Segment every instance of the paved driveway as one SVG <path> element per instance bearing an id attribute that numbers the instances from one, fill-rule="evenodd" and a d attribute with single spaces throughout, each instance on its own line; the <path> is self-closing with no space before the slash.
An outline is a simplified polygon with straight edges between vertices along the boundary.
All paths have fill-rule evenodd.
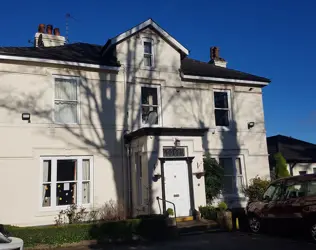
<path id="1" fill-rule="evenodd" d="M 103 249 L 112 250 L 152 250 L 162 249 L 167 250 L 184 250 L 188 249 L 201 250 L 262 250 L 296 250 L 298 249 L 303 250 L 316 249 L 316 245 L 300 240 L 292 240 L 288 238 L 276 237 L 265 235 L 254 235 L 236 232 L 237 233 L 212 233 L 199 235 L 183 236 L 178 240 L 169 242 L 157 243 L 149 245 L 127 246 L 115 246 L 113 245 L 104 247 Z M 89 250 L 93 249 L 98 250 L 103 248 L 83 247 L 68 248 L 67 250 Z"/>

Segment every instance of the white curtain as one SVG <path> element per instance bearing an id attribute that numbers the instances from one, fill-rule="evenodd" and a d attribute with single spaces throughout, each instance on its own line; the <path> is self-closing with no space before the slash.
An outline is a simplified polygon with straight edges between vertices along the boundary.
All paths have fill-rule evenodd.
<path id="1" fill-rule="evenodd" d="M 55 79 L 55 119 L 57 122 L 64 123 L 77 123 L 77 100 L 78 102 L 77 93 L 77 81 L 74 79 Z"/>
<path id="2" fill-rule="evenodd" d="M 44 206 L 48 206 L 50 205 L 50 201 L 47 200 L 45 203 L 46 186 L 50 184 L 46 184 L 49 182 L 49 168 L 50 162 L 48 161 L 44 161 L 43 164 L 43 183 L 44 183 L 42 187 L 42 205 Z M 50 197 L 47 198 L 50 199 Z"/>
<path id="3" fill-rule="evenodd" d="M 55 80 L 55 99 L 61 100 L 76 101 L 77 101 L 77 81 L 74 79 L 62 79 L 58 78 L 56 79 Z"/>
<path id="4" fill-rule="evenodd" d="M 90 161 L 88 160 L 83 160 L 82 165 L 82 181 L 83 179 L 82 188 L 82 200 L 83 204 L 88 204 L 90 201 Z"/>

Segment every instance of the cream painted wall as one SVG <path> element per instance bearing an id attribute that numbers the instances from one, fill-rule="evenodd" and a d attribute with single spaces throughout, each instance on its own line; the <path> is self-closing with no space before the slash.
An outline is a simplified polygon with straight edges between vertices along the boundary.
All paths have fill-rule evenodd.
<path id="1" fill-rule="evenodd" d="M 124 145 L 122 138 L 125 129 L 131 131 L 140 128 L 140 104 L 141 84 L 154 84 L 160 86 L 161 102 L 161 126 L 170 127 L 208 127 L 212 129 L 205 137 L 180 138 L 188 147 L 190 156 L 195 156 L 192 167 L 196 170 L 201 165 L 203 152 L 214 154 L 244 155 L 247 181 L 258 174 L 263 177 L 269 176 L 261 88 L 255 87 L 250 91 L 248 87 L 225 84 L 205 83 L 182 81 L 179 75 L 180 61 L 180 54 L 163 39 L 147 30 L 140 33 L 139 38 L 133 37 L 117 45 L 117 56 L 122 65 L 118 73 L 101 70 L 95 70 L 70 66 L 60 66 L 26 62 L 19 64 L 8 61 L 1 61 L 0 68 L 0 135 L 3 142 L 0 146 L 0 190 L 11 190 L 2 194 L 2 199 L 8 204 L 0 207 L 0 222 L 7 224 L 32 225 L 53 223 L 53 219 L 58 211 L 43 213 L 38 205 L 40 192 L 39 160 L 41 155 L 49 156 L 92 155 L 94 160 L 93 193 L 92 208 L 112 199 L 127 201 L 127 184 L 126 160 L 122 153 Z M 73 76 L 80 77 L 80 125 L 58 125 L 53 122 L 54 75 Z M 227 131 L 215 128 L 213 105 L 213 89 L 227 89 L 231 90 L 232 117 L 236 124 Z M 173 144 L 173 138 L 148 138 L 142 140 L 140 150 L 145 156 L 142 168 L 157 166 L 155 171 L 160 171 L 157 156 L 161 155 L 162 147 Z M 142 60 L 143 52 L 141 38 L 150 36 L 154 40 L 155 46 L 154 53 L 155 69 L 144 69 Z M 205 204 L 204 178 L 199 179 L 194 178 L 194 194 L 196 207 Z M 21 112 L 29 112 L 31 116 L 31 124 L 21 120 Z M 159 181 L 152 186 L 153 197 L 161 194 Z M 248 131 L 247 124 L 251 120 L 257 124 Z M 151 178 L 149 173 L 143 182 L 148 183 Z M 153 206 L 156 213 L 158 209 L 156 202 Z M 132 195 L 135 199 L 135 187 Z M 154 147 L 151 143 L 155 139 Z"/>
<path id="2" fill-rule="evenodd" d="M 316 170 L 316 163 L 297 163 L 293 169 L 293 175 L 296 176 L 294 175 L 299 175 L 299 172 L 301 171 L 305 171 L 308 173 L 306 174 L 311 174 L 315 173 L 314 171 L 314 167 Z M 288 168 L 290 172 L 290 168 L 288 163 Z"/>

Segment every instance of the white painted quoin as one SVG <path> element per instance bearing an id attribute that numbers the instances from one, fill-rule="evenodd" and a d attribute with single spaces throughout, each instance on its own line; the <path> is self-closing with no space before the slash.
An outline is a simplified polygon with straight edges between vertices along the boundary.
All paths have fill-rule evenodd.
<path id="1" fill-rule="evenodd" d="M 202 79 L 193 75 L 182 75 L 179 71 L 182 59 L 188 55 L 188 50 L 150 19 L 139 26 L 110 40 L 103 53 L 115 48 L 115 55 L 122 66 L 113 66 L 91 63 L 9 55 L 0 52 L 0 137 L 3 142 L 0 146 L 0 188 L 5 191 L 1 193 L 0 223 L 24 226 L 53 224 L 55 215 L 69 204 L 75 202 L 89 210 L 97 208 L 111 199 L 124 204 L 126 213 L 132 215 L 163 212 L 164 204 L 155 197 L 169 199 L 177 205 L 177 216 L 192 215 L 199 206 L 206 205 L 204 177 L 197 173 L 203 173 L 203 155 L 207 152 L 227 165 L 226 172 L 227 191 L 223 197 L 229 205 L 238 206 L 238 201 L 243 198 L 241 193 L 236 192 L 236 179 L 243 181 L 237 185 L 247 185 L 250 179 L 258 175 L 263 178 L 269 178 L 269 170 L 262 98 L 262 89 L 268 82 L 249 81 L 237 79 L 217 77 Z M 229 123 L 222 121 L 225 126 L 216 126 L 215 112 L 229 112 Z M 224 93 L 228 107 L 215 107 L 214 92 Z M 21 118 L 24 113 L 30 114 L 30 122 Z M 254 122 L 255 126 L 248 128 L 249 122 Z"/>

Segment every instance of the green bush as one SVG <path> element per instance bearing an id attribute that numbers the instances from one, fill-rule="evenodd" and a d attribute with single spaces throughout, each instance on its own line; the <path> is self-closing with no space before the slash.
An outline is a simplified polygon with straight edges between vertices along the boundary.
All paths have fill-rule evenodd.
<path id="1" fill-rule="evenodd" d="M 275 175 L 277 179 L 285 177 L 289 177 L 290 175 L 289 171 L 288 170 L 287 163 L 285 159 L 281 153 L 279 152 L 274 155 L 274 157 L 276 164 L 275 171 Z"/>
<path id="2" fill-rule="evenodd" d="M 249 199 L 250 202 L 260 200 L 270 183 L 270 181 L 261 179 L 260 177 L 256 177 L 252 179 L 249 186 L 245 188 L 244 189 L 245 196 Z"/>
<path id="3" fill-rule="evenodd" d="M 210 154 L 206 154 L 203 160 L 203 164 L 205 173 L 205 183 L 206 199 L 208 203 L 211 203 L 214 198 L 218 197 L 222 189 L 223 183 L 223 178 L 224 170 L 222 166 L 220 166 L 218 162 L 213 158 L 212 159 Z"/>
<path id="4" fill-rule="evenodd" d="M 29 227 L 16 227 L 6 226 L 6 229 L 10 232 L 12 236 L 17 237 L 23 239 L 25 247 L 33 247 L 37 245 L 61 245 L 66 243 L 70 243 L 79 242 L 85 240 L 91 240 L 92 238 L 90 232 L 92 225 L 90 224 L 71 224 L 73 225 L 59 226 L 51 226 Z"/>
<path id="5" fill-rule="evenodd" d="M 59 246 L 68 243 L 73 243 L 88 240 L 96 240 L 100 243 L 108 242 L 109 240 L 114 241 L 118 240 L 123 241 L 131 241 L 134 235 L 138 235 L 149 240 L 160 240 L 167 239 L 169 232 L 165 215 L 146 215 L 144 216 L 138 216 L 140 218 L 121 221 L 106 222 L 90 224 L 72 224 L 56 226 L 19 227 L 11 226 L 5 226 L 5 229 L 10 232 L 13 237 L 17 237 L 23 239 L 25 247 L 32 247 L 40 245 L 44 245 Z"/>
<path id="6" fill-rule="evenodd" d="M 216 220 L 217 216 L 216 208 L 214 206 L 208 205 L 206 206 L 200 206 L 199 209 L 200 214 L 201 212 L 201 217 L 205 219 L 214 220 Z"/>
<path id="7" fill-rule="evenodd" d="M 228 208 L 227 204 L 224 202 L 219 202 L 217 207 L 219 211 L 226 211 Z"/>

